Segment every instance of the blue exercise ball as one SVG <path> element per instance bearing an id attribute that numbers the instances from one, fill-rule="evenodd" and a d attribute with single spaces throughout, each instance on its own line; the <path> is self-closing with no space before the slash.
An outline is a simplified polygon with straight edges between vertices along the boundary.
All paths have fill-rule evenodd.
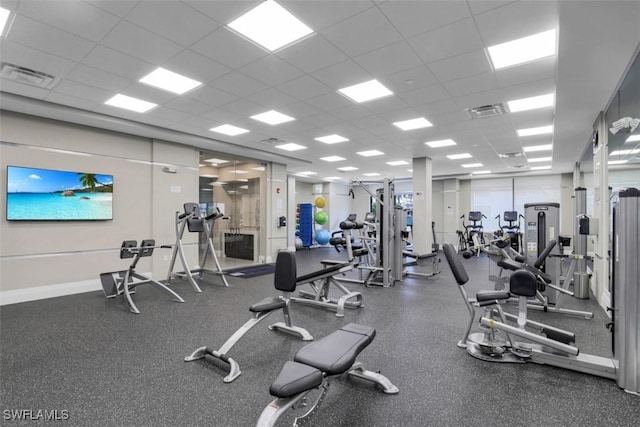
<path id="1" fill-rule="evenodd" d="M 320 245 L 325 245 L 329 243 L 330 239 L 330 232 L 326 230 L 322 229 L 315 232 L 315 241 Z"/>

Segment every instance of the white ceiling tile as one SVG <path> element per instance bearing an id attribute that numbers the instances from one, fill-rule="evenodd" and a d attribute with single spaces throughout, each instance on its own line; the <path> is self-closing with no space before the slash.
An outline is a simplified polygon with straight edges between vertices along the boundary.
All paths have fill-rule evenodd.
<path id="1" fill-rule="evenodd" d="M 180 126 L 181 130 L 191 130 L 195 129 L 202 130 L 209 130 L 209 129 L 219 125 L 224 124 L 224 122 L 216 122 L 211 120 L 211 119 L 200 116 L 191 116 L 179 122 L 183 126 Z M 173 128 L 174 128 L 178 125 L 174 125 Z"/>
<path id="2" fill-rule="evenodd" d="M 374 115 L 370 115 L 357 119 L 351 120 L 351 123 L 359 128 L 367 131 L 371 129 L 387 125 L 389 123 L 378 116 Z"/>
<path id="3" fill-rule="evenodd" d="M 309 116 L 321 113 L 321 110 L 305 102 L 295 102 L 284 107 L 284 113 L 290 115 L 295 115 L 296 117 L 305 118 Z"/>
<path id="4" fill-rule="evenodd" d="M 165 123 L 171 123 L 181 121 L 186 119 L 191 116 L 189 113 L 165 107 L 166 106 L 161 106 L 150 111 L 143 116 L 148 117 L 152 117 L 164 120 Z"/>
<path id="5" fill-rule="evenodd" d="M 514 3 L 514 0 L 508 0 L 504 1 L 496 0 L 466 0 L 473 14 L 475 15 L 486 12 L 493 9 L 504 6 L 510 3 Z"/>
<path id="6" fill-rule="evenodd" d="M 135 82 L 121 92 L 122 94 L 158 104 L 163 104 L 177 97 L 178 96 L 174 93 L 166 91 L 147 85 L 141 83 Z"/>
<path id="7" fill-rule="evenodd" d="M 357 104 L 353 104 L 346 107 L 335 110 L 332 114 L 341 119 L 345 121 L 349 121 L 366 116 L 371 115 L 371 112 L 361 105 Z"/>
<path id="8" fill-rule="evenodd" d="M 79 61 L 89 53 L 94 46 L 94 43 L 90 41 L 23 16 L 17 15 L 7 35 L 7 39 L 16 41 L 23 45 L 54 55 L 76 61 Z"/>
<path id="9" fill-rule="evenodd" d="M 488 72 L 491 70 L 488 59 L 484 50 L 478 50 L 473 52 L 464 54 L 437 62 L 428 65 L 430 69 L 440 82 L 445 82 Z"/>
<path id="10" fill-rule="evenodd" d="M 426 66 L 422 65 L 415 68 L 386 76 L 379 80 L 394 93 L 400 93 L 410 91 L 420 87 L 429 86 L 439 82 L 436 78 Z"/>
<path id="11" fill-rule="evenodd" d="M 225 27 L 221 27 L 190 47 L 192 49 L 216 61 L 233 69 L 239 68 L 267 55 L 266 51 L 232 32 Z"/>
<path id="12" fill-rule="evenodd" d="M 267 88 L 268 86 L 250 77 L 240 73 L 230 73 L 219 78 L 210 83 L 210 85 L 219 89 L 240 97 L 245 97 L 261 91 Z"/>
<path id="13" fill-rule="evenodd" d="M 474 16 L 474 19 L 481 36 L 487 47 L 527 36 L 558 27 L 558 6 L 556 1 L 520 1 Z"/>
<path id="14" fill-rule="evenodd" d="M 190 78 L 206 83 L 224 75 L 233 70 L 192 50 L 184 50 L 168 61 L 162 64 L 163 67 L 169 70 L 183 75 Z"/>
<path id="15" fill-rule="evenodd" d="M 79 98 L 62 93 L 58 93 L 51 91 L 44 99 L 45 101 L 80 109 L 91 111 L 97 107 L 103 103 L 99 103 L 85 99 Z"/>
<path id="16" fill-rule="evenodd" d="M 202 114 L 201 115 L 202 118 L 211 120 L 214 124 L 211 126 L 214 127 L 216 123 L 224 124 L 225 123 L 231 123 L 244 118 L 244 116 L 224 110 L 220 108 L 218 108 Z"/>
<path id="17" fill-rule="evenodd" d="M 542 79 L 555 79 L 556 71 L 557 57 L 552 57 L 529 63 L 520 65 L 516 67 L 511 67 L 495 71 L 495 73 L 497 80 L 502 87 L 518 85 L 529 82 Z"/>
<path id="18" fill-rule="evenodd" d="M 274 88 L 269 88 L 253 95 L 248 96 L 247 100 L 261 105 L 267 107 L 271 109 L 275 109 L 279 107 L 295 103 L 299 100 L 295 98 L 286 94 L 285 93 Z"/>
<path id="19" fill-rule="evenodd" d="M 82 63 L 88 66 L 99 69 L 132 79 L 136 81 L 153 70 L 153 65 L 147 62 L 144 62 L 132 56 L 127 55 L 109 48 L 98 45 L 83 59 Z"/>
<path id="20" fill-rule="evenodd" d="M 336 24 L 321 31 L 320 34 L 348 55 L 353 57 L 399 41 L 402 37 L 381 12 L 378 8 L 372 8 Z"/>
<path id="21" fill-rule="evenodd" d="M 23 96 L 39 99 L 43 99 L 49 94 L 49 90 L 37 87 L 16 82 L 2 78 L 0 81 L 0 88 L 3 92 L 12 93 Z"/>
<path id="22" fill-rule="evenodd" d="M 447 25 L 470 16 L 469 10 L 465 2 L 461 1 L 390 1 L 381 5 L 380 8 L 385 15 L 402 34 L 406 38 Z"/>
<path id="23" fill-rule="evenodd" d="M 336 125 L 342 122 L 340 118 L 328 113 L 320 113 L 308 116 L 303 119 L 310 123 L 314 123 L 320 127 L 328 127 Z"/>
<path id="24" fill-rule="evenodd" d="M 502 89 L 504 96 L 504 100 L 507 101 L 551 93 L 555 93 L 556 81 L 552 78 L 547 78 L 528 82 L 515 86 L 506 87 Z"/>
<path id="25" fill-rule="evenodd" d="M 303 74 L 301 71 L 274 55 L 268 55 L 257 60 L 239 69 L 239 71 L 254 78 L 255 79 L 271 86 L 274 86 L 299 77 Z"/>
<path id="26" fill-rule="evenodd" d="M 213 1 L 193 0 L 183 0 L 184 3 L 206 15 L 219 23 L 226 25 L 245 13 L 254 8 L 258 3 L 254 0 Z"/>
<path id="27" fill-rule="evenodd" d="M 76 65 L 76 62 L 27 47 L 6 39 L 0 37 L 0 44 L 1 58 L 2 62 L 11 63 L 15 65 L 50 74 L 57 78 L 61 78 L 68 74 Z"/>
<path id="28" fill-rule="evenodd" d="M 155 33 L 160 34 L 165 38 L 173 41 L 183 46 L 188 46 L 199 40 L 219 27 L 220 24 L 210 19 L 205 15 L 186 5 L 184 3 L 172 1 L 142 1 L 126 16 L 126 20 L 138 26 Z"/>
<path id="29" fill-rule="evenodd" d="M 395 96 L 391 96 L 383 98 L 374 100 L 362 104 L 363 107 L 374 114 L 377 114 L 389 112 L 407 108 L 407 104 L 404 100 L 399 97 Z"/>
<path id="30" fill-rule="evenodd" d="M 302 41 L 277 52 L 276 55 L 298 68 L 308 73 L 310 73 L 337 63 L 345 61 L 349 58 L 336 47 L 321 36 L 316 34 Z"/>
<path id="31" fill-rule="evenodd" d="M 187 98 L 196 100 L 203 103 L 217 107 L 221 106 L 238 99 L 238 97 L 222 90 L 209 86 L 205 86 L 189 92 L 183 96 Z"/>
<path id="32" fill-rule="evenodd" d="M 322 95 L 334 91 L 332 89 L 311 76 L 306 75 L 286 82 L 278 86 L 277 89 L 292 96 L 302 100 Z"/>
<path id="33" fill-rule="evenodd" d="M 425 104 L 415 105 L 411 107 L 418 112 L 420 116 L 424 116 L 431 121 L 432 121 L 431 117 L 441 114 L 456 112 L 461 111 L 461 109 L 457 102 L 452 99 L 446 99 L 444 100 Z"/>
<path id="34" fill-rule="evenodd" d="M 83 2 L 73 1 L 59 1 L 55 2 L 33 1 L 22 1 L 19 6 L 18 13 L 41 22 L 45 22 L 50 26 L 95 42 L 99 41 L 120 21 L 117 17 L 91 5 Z M 91 21 L 91 25 L 86 24 Z"/>
<path id="35" fill-rule="evenodd" d="M 130 85 L 129 80 L 115 74 L 81 64 L 79 64 L 66 76 L 69 80 L 100 88 L 114 92 L 118 92 Z"/>
<path id="36" fill-rule="evenodd" d="M 422 61 L 416 55 L 413 49 L 404 41 L 401 41 L 354 58 L 354 60 L 373 76 L 379 77 L 411 69 L 423 64 Z"/>
<path id="37" fill-rule="evenodd" d="M 497 89 L 498 85 L 495 75 L 492 71 L 487 73 L 481 74 L 466 78 L 458 79 L 443 83 L 443 85 L 448 92 L 454 97 L 462 96 L 474 93 L 487 91 Z"/>
<path id="38" fill-rule="evenodd" d="M 264 106 L 251 102 L 245 99 L 239 99 L 223 106 L 222 109 L 229 111 L 238 115 L 248 117 L 262 113 L 266 111 Z"/>
<path id="39" fill-rule="evenodd" d="M 191 115 L 199 115 L 211 110 L 212 110 L 212 106 L 208 104 L 202 103 L 196 100 L 184 97 L 178 97 L 165 103 L 164 106 L 171 109 L 187 113 Z"/>
<path id="40" fill-rule="evenodd" d="M 303 1 L 295 0 L 282 0 L 278 3 L 315 31 L 319 31 L 335 23 L 357 14 L 374 6 L 369 0 L 351 0 L 347 1 L 341 0 L 307 0 Z"/>
<path id="41" fill-rule="evenodd" d="M 102 0 L 83 0 L 88 3 L 101 9 L 118 16 L 123 17 L 130 12 L 137 3 L 137 1 L 124 1 Z"/>
<path id="42" fill-rule="evenodd" d="M 334 90 L 371 80 L 372 76 L 365 71 L 362 67 L 352 60 L 333 65 L 312 73 L 312 76 Z"/>
<path id="43" fill-rule="evenodd" d="M 416 90 L 401 93 L 396 95 L 400 98 L 409 106 L 421 105 L 427 103 L 431 103 L 451 98 L 450 94 L 445 89 L 442 85 L 438 84 L 429 86 L 415 89 Z"/>
<path id="44" fill-rule="evenodd" d="M 465 19 L 446 26 L 424 33 L 409 39 L 409 43 L 425 63 L 430 63 L 483 48 L 478 32 L 472 19 Z"/>
<path id="45" fill-rule="evenodd" d="M 326 94 L 316 97 L 308 99 L 307 102 L 313 106 L 323 111 L 330 112 L 340 108 L 343 108 L 353 103 L 345 97 L 336 92 L 331 92 Z"/>
<path id="46" fill-rule="evenodd" d="M 104 89 L 75 82 L 68 80 L 63 80 L 56 85 L 51 91 L 54 92 L 63 94 L 81 99 L 92 101 L 96 103 L 103 103 L 113 96 L 113 92 Z"/>
<path id="47" fill-rule="evenodd" d="M 122 21 L 102 40 L 101 44 L 105 46 L 148 62 L 155 64 L 162 64 L 182 50 L 181 46 L 169 40 L 128 22 Z"/>

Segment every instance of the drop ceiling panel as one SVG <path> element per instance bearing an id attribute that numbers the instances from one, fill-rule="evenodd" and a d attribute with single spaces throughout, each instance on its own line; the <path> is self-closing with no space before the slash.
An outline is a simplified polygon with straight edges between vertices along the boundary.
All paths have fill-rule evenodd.
<path id="1" fill-rule="evenodd" d="M 381 12 L 378 8 L 372 8 L 336 24 L 321 31 L 320 34 L 335 45 L 339 47 L 343 52 L 352 57 L 357 56 L 399 41 L 402 37 Z"/>
<path id="2" fill-rule="evenodd" d="M 81 64 L 79 64 L 66 76 L 69 80 L 107 90 L 113 93 L 119 92 L 128 86 L 129 86 L 129 80 L 115 74 Z"/>
<path id="3" fill-rule="evenodd" d="M 162 1 L 158 2 L 148 2 L 142 1 L 127 15 L 126 20 L 140 27 L 157 34 L 162 34 L 163 37 L 173 41 L 183 46 L 188 46 L 199 40 L 219 27 L 220 25 L 203 14 L 181 2 Z M 180 16 L 180 20 L 175 18 Z"/>
<path id="4" fill-rule="evenodd" d="M 7 39 L 16 41 L 23 45 L 57 56 L 75 61 L 80 61 L 83 57 L 89 53 L 94 46 L 92 42 L 87 40 L 23 16 L 17 15 L 7 35 Z"/>
<path id="5" fill-rule="evenodd" d="M 465 19 L 446 26 L 421 34 L 410 39 L 409 42 L 425 63 L 431 63 L 451 57 L 470 52 L 484 48 L 479 36 L 473 19 Z"/>
<path id="6" fill-rule="evenodd" d="M 196 100 L 182 97 L 179 97 L 165 103 L 166 106 L 172 109 L 183 112 L 188 113 L 191 115 L 199 115 L 211 110 L 213 106 L 206 104 L 202 103 Z"/>
<path id="7" fill-rule="evenodd" d="M 247 100 L 264 106 L 271 109 L 276 109 L 280 107 L 292 104 L 297 102 L 299 100 L 288 95 L 283 92 L 273 88 L 269 88 L 262 91 L 248 97 L 247 96 Z"/>
<path id="8" fill-rule="evenodd" d="M 381 4 L 380 8 L 385 15 L 405 38 L 408 38 L 418 34 L 444 26 L 470 16 L 469 10 L 465 2 L 457 1 L 431 1 L 427 2 L 413 1 L 404 2 L 390 1 Z"/>
<path id="9" fill-rule="evenodd" d="M 414 106 L 432 103 L 452 98 L 443 86 L 439 84 L 429 86 L 424 87 L 411 91 L 398 94 L 397 97 L 403 100 L 408 106 Z"/>
<path id="10" fill-rule="evenodd" d="M 100 43 L 105 46 L 142 60 L 157 64 L 163 63 L 181 51 L 182 47 L 176 43 L 130 23 L 122 20 Z"/>
<path id="11" fill-rule="evenodd" d="M 239 97 L 246 97 L 266 89 L 268 86 L 248 76 L 241 73 L 229 73 L 211 82 L 210 85 L 221 90 L 223 90 Z"/>
<path id="12" fill-rule="evenodd" d="M 124 1 L 102 0 L 85 0 L 87 3 L 120 17 L 126 16 L 135 6 L 137 2 L 131 1 Z"/>
<path id="13" fill-rule="evenodd" d="M 23 1 L 19 3 L 18 11 L 20 14 L 41 22 L 45 22 L 50 26 L 95 42 L 99 41 L 120 21 L 117 17 L 85 2 L 66 2 L 60 1 L 56 3 L 55 7 L 43 7 L 42 2 L 34 1 Z M 91 25 L 86 25 L 87 22 L 91 22 Z"/>
<path id="14" fill-rule="evenodd" d="M 101 104 L 95 102 L 84 99 L 79 98 L 62 93 L 58 93 L 53 91 L 48 93 L 44 99 L 49 102 L 89 111 L 93 110 Z M 4 85 L 3 85 L 2 89 L 5 90 Z"/>
<path id="15" fill-rule="evenodd" d="M 302 100 L 319 96 L 333 91 L 333 90 L 313 77 L 305 75 L 298 78 L 285 82 L 276 88 L 285 93 Z"/>
<path id="16" fill-rule="evenodd" d="M 75 82 L 68 80 L 62 80 L 53 89 L 52 91 L 74 97 L 91 101 L 98 103 L 103 103 L 113 96 L 111 91 L 110 91 L 93 86 L 86 85 L 82 83 Z"/>
<path id="17" fill-rule="evenodd" d="M 394 93 L 401 93 L 414 90 L 417 88 L 428 86 L 438 83 L 438 81 L 431 71 L 425 66 L 419 66 L 412 69 L 386 76 L 379 80 Z"/>
<path id="18" fill-rule="evenodd" d="M 219 107 L 238 99 L 238 97 L 222 90 L 206 85 L 208 86 L 201 87 L 196 90 L 191 91 L 184 95 L 185 98 L 194 99 L 198 101 L 212 106 Z"/>
<path id="19" fill-rule="evenodd" d="M 482 92 L 494 90 L 498 88 L 498 84 L 494 72 L 488 72 L 486 73 L 480 74 L 466 78 L 459 79 L 446 82 L 443 85 L 451 96 L 456 97 Z"/>
<path id="20" fill-rule="evenodd" d="M 412 108 L 422 116 L 426 117 L 430 121 L 435 124 L 436 117 L 443 114 L 455 112 L 460 112 L 461 108 L 453 99 L 445 99 L 445 100 L 429 103 L 412 106 Z"/>
<path id="21" fill-rule="evenodd" d="M 311 73 L 320 69 L 345 61 L 350 58 L 320 35 L 314 34 L 314 35 L 282 50 L 276 52 L 276 55 L 293 65 L 307 73 Z"/>
<path id="22" fill-rule="evenodd" d="M 319 31 L 329 26 L 358 14 L 363 11 L 374 7 L 373 3 L 367 0 L 351 0 L 347 1 L 337 0 L 307 0 L 303 2 L 296 0 L 286 0 L 280 2 L 282 6 L 315 31 Z"/>
<path id="23" fill-rule="evenodd" d="M 145 75 L 153 70 L 152 63 L 142 61 L 134 57 L 100 45 L 98 45 L 83 59 L 82 63 L 88 66 L 95 68 L 137 81 Z"/>
<path id="24" fill-rule="evenodd" d="M 312 76 L 334 90 L 371 80 L 373 77 L 358 64 L 355 61 L 350 60 L 321 69 L 311 74 Z"/>
<path id="25" fill-rule="evenodd" d="M 267 52 L 256 45 L 241 37 L 224 27 L 221 27 L 191 46 L 191 49 L 233 69 L 239 68 L 267 55 Z M 225 4 L 231 2 L 214 2 Z"/>
<path id="26" fill-rule="evenodd" d="M 249 76 L 270 86 L 274 86 L 299 77 L 303 74 L 300 70 L 296 68 L 274 55 L 270 55 L 261 58 L 241 68 L 239 71 Z"/>
<path id="27" fill-rule="evenodd" d="M 261 105 L 251 102 L 246 99 L 238 99 L 223 106 L 222 109 L 229 111 L 238 115 L 248 117 L 262 113 L 269 110 L 265 106 Z"/>
<path id="28" fill-rule="evenodd" d="M 473 52 L 464 54 L 437 62 L 429 64 L 429 68 L 440 82 L 445 82 L 484 73 L 492 71 L 484 50 L 478 50 Z"/>
<path id="29" fill-rule="evenodd" d="M 159 104 L 165 103 L 176 98 L 176 94 L 155 88 L 151 86 L 136 82 L 122 91 L 122 93 L 128 96 Z"/>
<path id="30" fill-rule="evenodd" d="M 502 7 L 511 3 L 514 3 L 514 0 L 501 1 L 499 0 L 468 0 L 469 7 L 474 15 L 480 14 L 496 8 Z"/>
<path id="31" fill-rule="evenodd" d="M 321 110 L 326 112 L 330 112 L 337 109 L 345 107 L 353 103 L 345 97 L 335 92 L 329 92 L 329 93 L 316 97 L 308 99 L 307 102 L 313 106 Z"/>
<path id="32" fill-rule="evenodd" d="M 182 0 L 185 4 L 204 14 L 221 24 L 226 25 L 253 8 L 257 5 L 256 0 L 213 1 L 191 0 Z"/>
<path id="33" fill-rule="evenodd" d="M 362 104 L 366 109 L 370 111 L 374 114 L 377 114 L 394 111 L 401 109 L 407 108 L 407 104 L 404 100 L 397 96 L 389 96 L 389 97 L 373 100 L 367 102 Z"/>
<path id="34" fill-rule="evenodd" d="M 302 118 L 310 116 L 321 113 L 321 110 L 305 102 L 296 102 L 286 106 L 282 108 L 283 112 L 290 112 L 298 117 Z"/>
<path id="35" fill-rule="evenodd" d="M 174 72 L 178 73 L 201 82 L 206 83 L 216 79 L 232 71 L 231 69 L 203 55 L 192 50 L 184 50 L 163 64 L 162 67 Z"/>
<path id="36" fill-rule="evenodd" d="M 33 49 L 3 38 L 0 41 L 0 48 L 1 52 L 0 59 L 5 62 L 53 75 L 57 78 L 61 78 L 68 74 L 76 65 L 76 62 Z"/>
<path id="37" fill-rule="evenodd" d="M 421 60 L 416 55 L 412 48 L 404 40 L 359 56 L 355 57 L 355 61 L 359 64 L 373 76 L 379 77 L 412 69 L 422 64 Z"/>
<path id="38" fill-rule="evenodd" d="M 551 57 L 514 67 L 498 70 L 495 73 L 497 79 L 501 87 L 514 86 L 542 79 L 555 79 L 557 62 L 556 57 Z"/>
<path id="39" fill-rule="evenodd" d="M 5 79 L 0 79 L 0 89 L 5 92 L 12 93 L 33 98 L 39 99 L 43 99 L 49 94 L 48 90 L 12 81 Z"/>

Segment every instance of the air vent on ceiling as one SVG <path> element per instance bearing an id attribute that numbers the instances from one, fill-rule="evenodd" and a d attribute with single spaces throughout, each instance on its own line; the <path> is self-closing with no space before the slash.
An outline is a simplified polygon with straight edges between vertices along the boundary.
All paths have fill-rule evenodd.
<path id="1" fill-rule="evenodd" d="M 2 67 L 0 73 L 2 77 L 16 82 L 30 85 L 42 88 L 48 89 L 52 87 L 55 79 L 53 75 L 48 74 L 34 70 L 8 63 L 2 63 Z"/>
<path id="2" fill-rule="evenodd" d="M 504 114 L 505 110 L 503 104 L 496 104 L 492 105 L 486 105 L 478 107 L 466 109 L 469 115 L 473 119 L 491 117 Z"/>
<path id="3" fill-rule="evenodd" d="M 527 165 L 526 157 L 525 157 L 524 153 L 520 152 L 512 153 L 498 154 L 498 155 L 506 166 L 510 168 L 518 169 L 523 168 Z"/>
<path id="4" fill-rule="evenodd" d="M 274 146 L 285 143 L 286 142 L 282 140 L 277 138 L 268 138 L 260 141 L 260 143 L 266 144 L 267 145 Z"/>

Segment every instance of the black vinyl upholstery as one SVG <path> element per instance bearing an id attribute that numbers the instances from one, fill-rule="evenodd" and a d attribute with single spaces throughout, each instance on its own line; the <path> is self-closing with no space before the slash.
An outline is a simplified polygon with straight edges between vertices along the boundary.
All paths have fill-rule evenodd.
<path id="1" fill-rule="evenodd" d="M 463 285 L 468 282 L 469 278 L 463 266 L 460 258 L 454 249 L 453 245 L 446 243 L 448 244 L 444 244 L 443 249 L 447 260 L 454 276 L 456 280 L 459 285 Z"/>
<path id="2" fill-rule="evenodd" d="M 539 269 L 540 269 L 543 264 L 550 253 L 556 245 L 557 244 L 557 240 L 552 240 L 548 244 L 543 251 L 539 256 L 534 263 L 534 266 Z"/>
<path id="3" fill-rule="evenodd" d="M 303 364 L 291 361 L 287 361 L 276 378 L 270 386 L 270 394 L 276 397 L 283 398 L 289 397 L 318 386 L 322 383 L 323 376 L 321 371 L 313 367 Z"/>
<path id="4" fill-rule="evenodd" d="M 515 295 L 519 296 L 530 297 L 535 297 L 538 286 L 538 282 L 536 276 L 532 272 L 522 269 L 516 271 L 511 275 L 510 280 L 510 292 Z"/>
<path id="5" fill-rule="evenodd" d="M 282 251 L 277 254 L 274 276 L 274 285 L 276 289 L 285 292 L 291 292 L 295 291 L 297 283 L 296 274 L 297 276 L 297 269 L 295 255 L 293 252 L 286 251 Z"/>
<path id="6" fill-rule="evenodd" d="M 276 297 L 268 297 L 258 302 L 253 304 L 248 308 L 252 312 L 257 313 L 276 310 L 276 309 L 280 309 L 286 307 L 286 301 L 280 298 Z"/>

